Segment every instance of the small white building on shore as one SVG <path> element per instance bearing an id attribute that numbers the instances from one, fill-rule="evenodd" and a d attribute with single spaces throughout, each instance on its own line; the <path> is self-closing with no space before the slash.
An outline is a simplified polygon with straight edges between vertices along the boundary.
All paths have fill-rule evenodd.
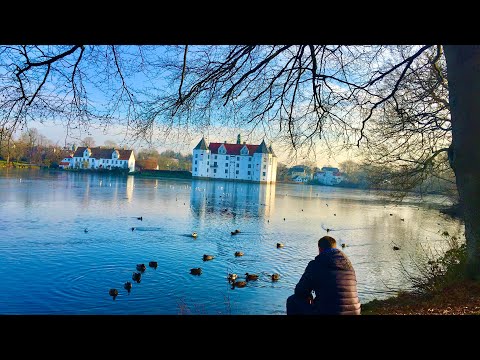
<path id="1" fill-rule="evenodd" d="M 271 146 L 267 147 L 264 141 L 257 145 L 242 143 L 240 135 L 237 138 L 237 143 L 233 144 L 225 143 L 213 143 L 207 144 L 203 137 L 193 150 L 192 167 L 192 178 L 200 178 L 244 181 L 264 183 L 276 183 L 277 159 Z"/>
<path id="2" fill-rule="evenodd" d="M 315 174 L 314 179 L 319 181 L 321 184 L 326 185 L 334 185 L 338 184 L 343 181 L 344 177 L 344 175 L 340 172 L 338 168 L 334 167 L 322 167 L 321 171 L 316 173 Z"/>
<path id="3" fill-rule="evenodd" d="M 83 147 L 78 147 L 75 151 L 73 155 L 65 158 L 60 162 L 60 167 L 66 169 L 105 169 L 109 170 L 118 169 L 129 169 L 129 173 L 135 171 L 135 157 L 132 150 L 95 147 L 97 148 Z"/>

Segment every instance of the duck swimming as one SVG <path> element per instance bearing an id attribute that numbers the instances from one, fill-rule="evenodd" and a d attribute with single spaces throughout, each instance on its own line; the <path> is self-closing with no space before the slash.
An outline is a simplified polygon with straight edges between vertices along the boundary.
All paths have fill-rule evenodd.
<path id="1" fill-rule="evenodd" d="M 245 287 L 247 284 L 247 282 L 246 281 L 238 280 L 240 281 L 236 281 L 232 283 L 232 288 L 238 287 L 241 288 Z"/>
<path id="2" fill-rule="evenodd" d="M 203 257 L 203 261 L 208 261 L 214 259 L 214 257 L 215 256 L 211 255 L 204 254 Z"/>
<path id="3" fill-rule="evenodd" d="M 282 243 L 277 243 L 276 246 L 278 248 L 283 248 L 284 246 L 284 244 Z"/>
<path id="4" fill-rule="evenodd" d="M 232 282 L 233 283 L 237 278 L 238 277 L 237 274 L 228 274 L 227 278 L 229 282 Z"/>
<path id="5" fill-rule="evenodd" d="M 258 279 L 259 277 L 260 276 L 256 274 L 252 274 L 246 273 L 245 276 L 247 281 L 253 281 Z"/>
<path id="6" fill-rule="evenodd" d="M 149 267 L 155 268 L 155 270 L 158 266 L 158 265 L 157 261 L 150 261 L 149 263 Z"/>
<path id="7" fill-rule="evenodd" d="M 190 235 L 194 238 L 198 238 L 196 237 L 198 236 L 196 232 L 194 232 Z"/>
<path id="8" fill-rule="evenodd" d="M 202 271 L 202 269 L 200 268 L 192 268 L 191 270 L 190 268 L 190 273 L 194 275 L 201 275 Z"/>
<path id="9" fill-rule="evenodd" d="M 132 280 L 137 281 L 135 282 L 140 283 L 141 279 L 141 273 L 137 273 L 135 271 L 132 275 Z"/>
<path id="10" fill-rule="evenodd" d="M 147 269 L 146 268 L 145 264 L 141 263 L 143 264 L 137 264 L 136 267 L 137 270 L 143 272 Z"/>
<path id="11" fill-rule="evenodd" d="M 273 273 L 271 276 L 272 281 L 278 281 L 280 277 L 281 276 L 277 273 Z"/>
<path id="12" fill-rule="evenodd" d="M 132 283 L 128 281 L 126 283 L 125 281 L 124 287 L 128 292 L 129 294 L 132 288 Z"/>
<path id="13" fill-rule="evenodd" d="M 113 288 L 109 290 L 109 295 L 113 297 L 114 301 L 115 299 L 118 294 L 118 290 L 114 288 Z"/>
<path id="14" fill-rule="evenodd" d="M 240 251 L 236 251 L 235 254 L 236 257 L 239 257 L 244 255 L 244 253 Z"/>

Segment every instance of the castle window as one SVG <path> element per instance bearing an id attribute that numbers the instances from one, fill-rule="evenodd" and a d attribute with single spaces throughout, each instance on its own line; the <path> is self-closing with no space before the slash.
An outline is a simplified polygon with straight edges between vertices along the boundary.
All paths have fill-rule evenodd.
<path id="1" fill-rule="evenodd" d="M 239 166 L 238 162 L 236 167 L 238 168 Z"/>
<path id="2" fill-rule="evenodd" d="M 266 176 L 266 172 L 263 172 L 263 176 Z"/>
<path id="3" fill-rule="evenodd" d="M 214 169 L 214 173 L 218 172 L 216 170 L 218 169 Z"/>
<path id="4" fill-rule="evenodd" d="M 237 161 L 241 160 L 239 159 L 241 158 L 237 156 Z"/>
<path id="5" fill-rule="evenodd" d="M 194 168 L 194 171 L 197 172 L 197 168 Z"/>
<path id="6" fill-rule="evenodd" d="M 251 164 L 248 164 L 248 168 L 251 168 Z"/>
<path id="7" fill-rule="evenodd" d="M 225 169 L 225 173 L 227 174 L 228 173 L 228 169 Z"/>
<path id="8" fill-rule="evenodd" d="M 239 170 L 236 170 L 236 174 L 238 175 L 239 174 Z"/>
<path id="9" fill-rule="evenodd" d="M 195 158 L 198 158 L 198 154 L 195 154 Z"/>

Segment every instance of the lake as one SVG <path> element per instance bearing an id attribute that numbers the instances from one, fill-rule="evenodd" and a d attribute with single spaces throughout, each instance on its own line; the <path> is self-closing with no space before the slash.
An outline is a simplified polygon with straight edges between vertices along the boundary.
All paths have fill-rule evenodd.
<path id="1" fill-rule="evenodd" d="M 327 233 L 335 238 L 350 259 L 356 271 L 360 302 L 385 298 L 411 286 L 401 271 L 402 266 L 414 270 L 415 264 L 429 251 L 442 252 L 447 243 L 441 232 L 446 231 L 464 241 L 462 223 L 441 214 L 437 209 L 450 203 L 441 196 L 408 197 L 403 204 L 392 203 L 383 192 L 297 184 L 261 184 L 198 180 L 152 179 L 72 172 L 36 170 L 0 170 L 0 275 L 3 286 L 0 296 L 0 314 L 125 315 L 133 314 L 152 315 L 216 315 L 282 315 L 286 313 L 285 304 L 308 263 L 318 254 L 317 240 Z M 246 272 L 259 274 L 258 281 L 250 281 L 245 288 L 232 288 L 227 280 L 228 273 L 237 273 L 241 279 Z M 141 262 L 147 266 L 139 283 L 132 281 L 132 274 Z M 201 276 L 190 275 L 190 268 L 202 268 Z M 127 280 L 133 283 L 130 293 L 122 287 Z M 108 294 L 111 287 L 119 290 L 115 299 Z M 280 280 L 273 282 L 269 276 L 274 273 L 280 274 Z M 203 254 L 214 255 L 213 260 L 203 261 Z M 149 267 L 149 261 L 158 261 L 158 268 Z M 236 258 L 235 251 L 242 251 L 244 255 Z M 276 243 L 284 243 L 284 248 L 277 248 Z M 235 235 L 230 233 L 237 229 L 241 232 Z M 392 250 L 394 245 L 400 247 L 399 251 Z"/>

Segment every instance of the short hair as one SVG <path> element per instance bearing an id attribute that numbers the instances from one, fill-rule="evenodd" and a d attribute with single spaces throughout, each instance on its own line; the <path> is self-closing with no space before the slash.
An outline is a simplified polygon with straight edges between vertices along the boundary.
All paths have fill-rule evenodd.
<path id="1" fill-rule="evenodd" d="M 336 241 L 333 237 L 329 236 L 324 236 L 318 240 L 318 247 L 322 249 L 322 250 L 330 248 L 336 248 Z"/>

